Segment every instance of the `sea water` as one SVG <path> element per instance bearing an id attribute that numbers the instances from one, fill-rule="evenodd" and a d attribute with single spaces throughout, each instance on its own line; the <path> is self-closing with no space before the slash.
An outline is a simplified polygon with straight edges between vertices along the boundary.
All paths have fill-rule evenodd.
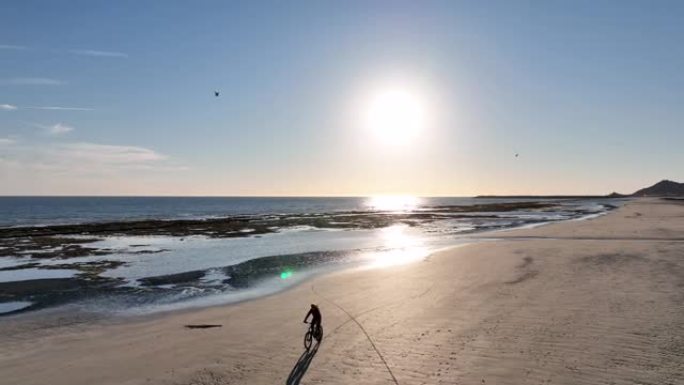
<path id="1" fill-rule="evenodd" d="M 0 257 L 0 282 L 9 283 L 30 280 L 74 277 L 79 271 L 61 268 L 65 264 L 111 261 L 122 262 L 120 266 L 101 272 L 100 277 L 118 280 L 110 293 L 82 298 L 75 294 L 72 301 L 88 308 L 128 312 L 146 312 L 235 302 L 277 292 L 318 274 L 349 267 L 380 268 L 418 261 L 438 249 L 468 242 L 467 235 L 477 232 L 543 224 L 561 220 L 589 218 L 603 213 L 619 201 L 586 199 L 550 201 L 559 204 L 550 209 L 495 212 L 468 212 L 433 220 L 394 224 L 388 227 L 364 229 L 324 229 L 307 226 L 283 227 L 273 233 L 233 238 L 145 236 L 108 236 L 85 246 L 110 250 L 109 254 L 66 259 L 42 258 L 37 260 L 23 255 Z M 372 198 L 254 198 L 96 197 L 1 197 L 0 202 L 0 227 L 35 226 L 148 219 L 211 218 L 238 215 L 254 216 L 276 214 L 328 214 L 343 222 L 349 212 L 385 212 L 389 215 L 400 215 L 443 206 L 502 203 L 522 200 L 466 198 L 416 198 L 387 204 Z M 0 308 L 10 312 L 26 307 L 26 301 L 11 301 Z M 10 268 L 31 262 L 39 267 L 15 270 Z M 189 272 L 191 278 L 181 276 Z"/>

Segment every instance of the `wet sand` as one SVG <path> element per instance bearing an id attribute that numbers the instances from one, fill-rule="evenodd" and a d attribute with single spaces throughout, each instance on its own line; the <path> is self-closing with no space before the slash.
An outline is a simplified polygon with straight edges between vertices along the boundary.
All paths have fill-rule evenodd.
<path id="1" fill-rule="evenodd" d="M 493 234 L 481 235 L 482 242 L 437 253 L 422 262 L 382 269 L 347 271 L 317 278 L 286 292 L 242 304 L 111 322 L 76 322 L 55 326 L 55 316 L 28 314 L 0 320 L 0 381 L 4 384 L 290 384 L 457 384 L 676 384 L 684 382 L 684 204 L 675 201 L 635 200 L 605 216 L 587 221 L 571 221 L 537 228 L 496 233 L 497 240 L 485 240 Z M 326 337 L 315 353 L 303 354 L 302 338 L 307 326 L 301 323 L 310 303 L 320 304 Z M 188 328 L 184 325 L 223 325 L 209 328 Z"/>

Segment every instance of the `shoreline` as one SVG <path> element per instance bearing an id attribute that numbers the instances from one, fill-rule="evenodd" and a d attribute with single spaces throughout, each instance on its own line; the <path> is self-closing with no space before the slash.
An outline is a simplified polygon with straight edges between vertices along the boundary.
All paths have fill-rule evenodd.
<path id="1" fill-rule="evenodd" d="M 336 251 L 301 252 L 258 255 L 246 261 L 226 262 L 226 266 L 171 272 L 150 272 L 141 277 L 127 278 L 125 273 L 113 274 L 108 272 L 124 270 L 137 259 L 146 260 L 145 254 L 166 253 L 158 258 L 165 258 L 177 248 L 182 249 L 195 237 L 205 237 L 209 240 L 236 239 L 250 239 L 286 233 L 287 227 L 279 226 L 305 223 L 319 230 L 373 230 L 399 224 L 418 228 L 429 226 L 434 221 L 452 220 L 464 216 L 469 220 L 510 215 L 515 216 L 517 212 L 538 212 L 540 216 L 515 220 L 523 224 L 511 224 L 460 232 L 454 237 L 461 238 L 511 228 L 533 227 L 559 221 L 545 217 L 547 210 L 566 210 L 561 214 L 573 219 L 582 218 L 592 214 L 580 205 L 566 207 L 554 202 L 500 202 L 466 206 L 435 206 L 410 212 L 344 212 L 333 214 L 274 216 L 245 216 L 206 220 L 158 221 L 98 223 L 78 225 L 0 229 L 0 257 L 23 256 L 23 261 L 0 267 L 0 273 L 11 279 L 11 274 L 22 274 L 28 278 L 0 282 L 0 289 L 4 294 L 5 307 L 17 304 L 17 310 L 4 312 L 0 317 L 59 306 L 84 299 L 95 300 L 99 296 L 113 295 L 122 300 L 138 293 L 138 287 L 146 288 L 152 296 L 176 295 L 176 290 L 185 286 L 202 288 L 202 281 L 213 269 L 223 275 L 223 284 L 236 289 L 235 296 L 259 297 L 239 292 L 249 287 L 252 291 L 260 289 L 249 282 L 265 279 L 275 265 L 292 264 L 319 276 L 318 269 L 328 270 L 327 263 L 344 264 L 345 255 L 359 254 L 362 250 L 340 248 Z M 156 241 L 146 240 L 147 235 L 167 237 L 171 241 L 154 246 Z M 107 240 L 130 237 L 132 243 L 128 246 Z M 602 204 L 603 210 L 610 211 L 616 206 Z M 340 255 L 340 261 L 331 260 L 330 253 Z M 30 306 L 18 307 L 21 301 L 31 301 Z M 162 227 L 155 226 L 158 222 L 168 223 Z M 243 301 L 227 299 L 224 303 Z M 434 238 L 430 242 L 445 243 Z M 216 295 L 226 293 L 225 287 Z M 150 230 L 161 234 L 147 234 Z M 198 300 L 208 302 L 212 300 L 203 298 Z M 91 293 L 84 297 L 78 293 Z M 130 255 L 132 259 L 118 256 Z M 277 289 L 263 288 L 270 292 Z M 457 238 L 452 243 L 461 243 Z"/>
<path id="2" fill-rule="evenodd" d="M 273 232 L 272 226 L 284 227 L 302 225 L 308 225 L 329 228 L 362 228 L 375 227 L 386 222 L 388 217 L 398 221 L 417 218 L 435 219 L 435 214 L 457 214 L 482 211 L 487 212 L 506 212 L 524 209 L 542 209 L 560 206 L 553 201 L 541 198 L 535 201 L 487 203 L 466 205 L 441 205 L 421 207 L 421 210 L 411 211 L 375 210 L 377 209 L 323 212 L 248 214 L 227 215 L 215 217 L 183 218 L 141 218 L 128 220 L 81 222 L 60 224 L 0 226 L 0 239 L 7 238 L 34 236 L 87 235 L 97 236 L 118 235 L 166 235 L 177 236 L 206 235 L 212 237 L 240 237 Z M 332 222 L 328 219 L 333 216 L 343 216 L 357 220 L 346 223 Z M 241 233 L 240 230 L 252 227 L 252 233 Z M 196 229 L 191 226 L 201 225 L 206 228 Z M 584 200 L 580 198 L 573 200 Z"/>
<path id="3" fill-rule="evenodd" d="M 56 319 L 64 320 L 75 311 L 86 318 L 91 322 L 105 321 L 109 324 L 123 324 L 131 322 L 150 320 L 169 316 L 186 314 L 210 309 L 235 306 L 280 295 L 296 289 L 315 280 L 338 274 L 352 274 L 359 271 L 382 269 L 386 267 L 371 267 L 363 265 L 354 265 L 326 271 L 317 272 L 279 290 L 272 292 L 234 301 L 214 304 L 181 306 L 166 310 L 137 311 L 132 309 L 109 312 L 102 310 L 83 310 L 82 304 L 76 303 L 69 303 L 52 307 L 48 307 L 25 311 L 21 310 L 0 315 L 0 331 L 2 327 L 2 322 L 6 320 L 11 322 L 32 321 L 47 321 L 46 325 L 49 327 L 53 326 L 51 320 Z M 433 250 L 423 259 L 427 259 L 434 255 L 480 243 L 495 242 L 497 238 L 473 238 L 464 243 L 445 246 Z M 389 267 L 403 266 L 422 262 L 419 260 Z M 556 222 L 546 222 L 538 226 L 550 225 Z M 491 230 L 483 233 L 495 232 L 500 230 Z"/>
<path id="4" fill-rule="evenodd" d="M 239 304 L 161 314 L 120 323 L 88 323 L 33 330 L 22 322 L 0 323 L 0 340 L 8 349 L 0 354 L 0 372 L 21 384 L 213 384 L 270 384 L 284 381 L 302 351 L 301 339 L 306 327 L 300 323 L 309 303 L 318 303 L 323 310 L 325 337 L 304 377 L 304 383 L 392 383 L 388 369 L 400 384 L 441 383 L 495 383 L 510 384 L 551 382 L 564 384 L 629 383 L 676 383 L 682 379 L 684 340 L 683 294 L 684 274 L 680 238 L 684 238 L 684 204 L 650 200 L 634 200 L 605 216 L 588 221 L 556 223 L 548 226 L 499 233 L 495 241 L 432 253 L 426 261 L 371 271 L 344 271 L 320 276 L 280 293 Z M 222 324 L 220 328 L 188 330 L 187 324 Z M 619 237 L 631 237 L 643 241 L 624 243 Z M 540 236 L 544 239 L 515 239 L 524 236 Z M 588 234 L 597 239 L 580 239 Z"/>

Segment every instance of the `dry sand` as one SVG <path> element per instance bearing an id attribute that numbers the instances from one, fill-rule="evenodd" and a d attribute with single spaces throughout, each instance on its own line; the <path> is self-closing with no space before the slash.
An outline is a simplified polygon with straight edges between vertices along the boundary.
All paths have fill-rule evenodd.
<path id="1" fill-rule="evenodd" d="M 284 293 L 241 304 L 117 322 L 82 323 L 40 328 L 42 320 L 34 314 L 0 320 L 0 384 L 283 384 L 302 353 L 303 317 L 312 301 L 321 305 L 326 338 L 310 362 L 301 384 L 684 384 L 684 203 L 638 199 L 604 217 L 494 234 L 499 238 L 437 253 L 423 262 L 378 270 L 348 271 L 317 278 Z M 223 324 L 220 328 L 186 330 L 184 324 Z"/>

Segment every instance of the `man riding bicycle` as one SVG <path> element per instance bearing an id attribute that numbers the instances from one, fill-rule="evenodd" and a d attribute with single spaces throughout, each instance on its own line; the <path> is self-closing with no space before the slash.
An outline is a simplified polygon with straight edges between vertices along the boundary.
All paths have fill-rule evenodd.
<path id="1" fill-rule="evenodd" d="M 321 328 L 322 317 L 321 313 L 319 309 L 316 304 L 311 304 L 311 307 L 305 318 L 303 322 L 306 323 L 310 315 L 312 318 L 311 323 L 311 327 L 313 331 L 313 335 L 319 343 L 322 336 L 320 332 Z"/>

